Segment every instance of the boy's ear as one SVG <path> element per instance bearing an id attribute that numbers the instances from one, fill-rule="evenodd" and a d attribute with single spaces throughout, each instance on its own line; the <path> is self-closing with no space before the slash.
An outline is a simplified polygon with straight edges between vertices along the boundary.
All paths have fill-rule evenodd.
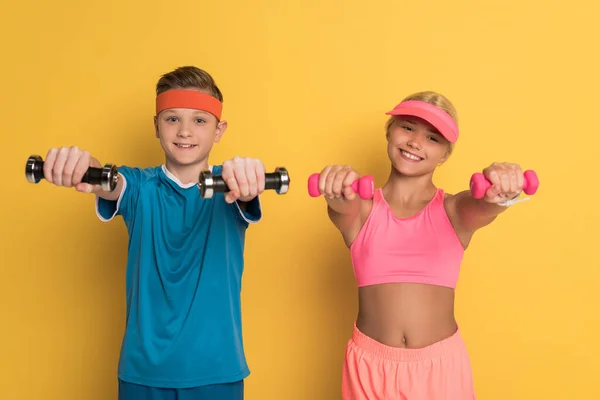
<path id="1" fill-rule="evenodd" d="M 153 121 L 154 121 L 155 135 L 157 139 L 159 136 L 158 123 L 157 116 L 154 116 Z"/>
<path id="2" fill-rule="evenodd" d="M 219 142 L 220 141 L 228 126 L 228 125 L 227 121 L 219 121 L 217 124 L 217 128 L 215 137 L 214 141 L 217 142 Z"/>

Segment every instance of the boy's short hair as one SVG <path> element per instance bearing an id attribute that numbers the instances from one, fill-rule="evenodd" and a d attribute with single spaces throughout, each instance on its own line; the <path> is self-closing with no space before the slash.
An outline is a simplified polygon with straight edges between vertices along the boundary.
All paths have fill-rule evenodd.
<path id="1" fill-rule="evenodd" d="M 168 90 L 177 89 L 186 89 L 193 88 L 207 91 L 214 97 L 223 103 L 223 95 L 210 74 L 199 68 L 192 66 L 183 66 L 161 76 L 156 86 L 156 96 Z"/>

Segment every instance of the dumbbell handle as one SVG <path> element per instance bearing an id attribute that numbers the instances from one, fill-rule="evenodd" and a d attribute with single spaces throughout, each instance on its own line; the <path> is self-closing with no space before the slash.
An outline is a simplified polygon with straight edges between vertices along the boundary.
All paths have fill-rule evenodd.
<path id="1" fill-rule="evenodd" d="M 476 173 L 472 175 L 470 182 L 470 189 L 472 194 L 474 198 L 479 199 L 484 197 L 486 192 L 492 185 L 490 181 L 481 173 Z M 532 170 L 526 170 L 524 174 L 523 190 L 526 194 L 531 195 L 535 194 L 537 192 L 539 185 L 539 180 L 536 173 Z"/>
<path id="2" fill-rule="evenodd" d="M 111 191 L 116 188 L 118 172 L 117 167 L 111 164 L 106 164 L 103 168 L 93 167 L 89 167 L 83 176 L 81 182 L 93 185 L 100 185 L 106 191 Z M 45 178 L 43 167 L 44 167 L 44 160 L 39 156 L 30 156 L 26 165 L 26 177 L 29 182 L 36 183 Z"/>
<path id="3" fill-rule="evenodd" d="M 352 182 L 351 187 L 354 192 L 359 194 L 362 199 L 369 199 L 373 197 L 374 191 L 374 178 L 370 175 L 366 175 Z M 317 197 L 321 194 L 318 186 L 320 175 L 319 173 L 313 173 L 308 180 L 308 192 L 311 197 Z"/>
<path id="4" fill-rule="evenodd" d="M 229 192 L 230 190 L 222 176 L 213 176 L 210 171 L 203 171 L 200 176 L 198 185 L 203 198 L 211 198 L 213 194 L 218 192 L 225 193 Z M 289 190 L 290 178 L 286 169 L 282 167 L 276 167 L 275 172 L 265 173 L 265 190 L 274 190 L 279 194 L 285 194 Z"/>
<path id="5" fill-rule="evenodd" d="M 275 190 L 281 187 L 281 181 L 280 174 L 272 172 L 265 174 L 265 190 Z M 221 192 L 226 193 L 230 191 L 230 189 L 224 180 L 221 176 L 216 176 L 211 179 L 213 179 L 213 183 L 212 187 L 215 192 Z"/>
<path id="6" fill-rule="evenodd" d="M 100 185 L 102 180 L 102 168 L 94 167 L 89 167 L 83 176 L 81 180 L 82 183 L 87 183 L 93 185 Z M 38 165 L 39 165 L 39 169 L 34 170 L 34 175 L 37 180 L 45 179 L 43 169 L 44 165 L 44 161 L 41 161 Z"/>

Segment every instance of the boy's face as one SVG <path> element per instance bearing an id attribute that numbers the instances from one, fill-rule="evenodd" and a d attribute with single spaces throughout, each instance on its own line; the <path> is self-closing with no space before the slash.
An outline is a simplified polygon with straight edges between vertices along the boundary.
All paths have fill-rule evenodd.
<path id="1" fill-rule="evenodd" d="M 207 112 L 193 109 L 177 108 L 162 111 L 155 119 L 156 136 L 159 140 L 169 163 L 179 166 L 187 166 L 207 163 L 208 157 L 214 143 L 219 141 L 227 128 L 227 123 L 223 121 L 218 122 L 215 116 Z"/>

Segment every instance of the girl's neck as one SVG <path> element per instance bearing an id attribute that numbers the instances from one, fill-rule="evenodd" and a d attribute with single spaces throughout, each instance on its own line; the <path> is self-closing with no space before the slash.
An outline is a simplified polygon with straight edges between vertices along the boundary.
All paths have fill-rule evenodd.
<path id="1" fill-rule="evenodd" d="M 429 201 L 435 194 L 437 189 L 433 183 L 432 178 L 433 172 L 419 176 L 408 176 L 401 174 L 393 166 L 388 179 L 382 189 L 384 196 L 389 203 L 395 203 L 401 205 L 405 205 L 418 204 Z"/>

